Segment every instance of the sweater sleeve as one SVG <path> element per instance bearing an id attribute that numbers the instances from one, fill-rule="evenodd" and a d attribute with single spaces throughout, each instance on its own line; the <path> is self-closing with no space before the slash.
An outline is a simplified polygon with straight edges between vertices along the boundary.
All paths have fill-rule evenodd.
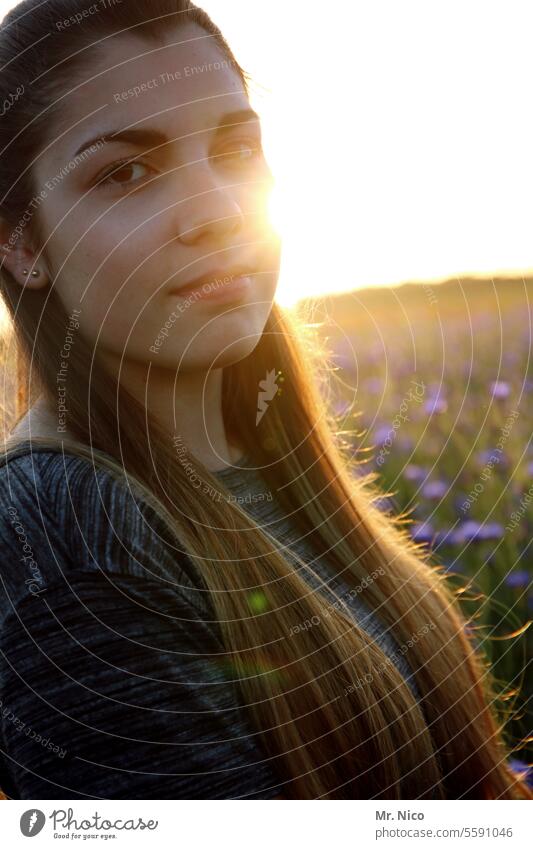
<path id="1" fill-rule="evenodd" d="M 174 590 L 138 576 L 77 570 L 73 566 L 64 579 L 30 592 L 11 607 L 0 636 L 0 723 L 2 758 L 0 785 L 10 798 L 193 799 L 274 798 L 283 792 L 251 726 L 247 723 L 231 670 L 209 628 Z"/>

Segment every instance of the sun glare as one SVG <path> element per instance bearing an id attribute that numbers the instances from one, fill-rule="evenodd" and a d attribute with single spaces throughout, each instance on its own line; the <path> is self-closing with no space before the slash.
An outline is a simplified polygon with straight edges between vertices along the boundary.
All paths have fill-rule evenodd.
<path id="1" fill-rule="evenodd" d="M 320 4 L 294 0 L 280 11 L 248 0 L 199 0 L 222 30 L 250 80 L 250 100 L 261 116 L 265 150 L 276 180 L 270 203 L 270 219 L 284 242 L 277 300 L 288 305 L 305 296 L 411 281 L 428 281 L 453 276 L 530 271 L 533 265 L 529 200 L 533 183 L 530 152 L 530 30 L 526 16 L 529 3 L 509 4 L 504 15 L 485 0 L 452 0 L 440 5 L 421 0 L 381 0 L 377 3 L 339 2 L 328 11 Z M 16 4 L 0 1 L 0 14 Z"/>

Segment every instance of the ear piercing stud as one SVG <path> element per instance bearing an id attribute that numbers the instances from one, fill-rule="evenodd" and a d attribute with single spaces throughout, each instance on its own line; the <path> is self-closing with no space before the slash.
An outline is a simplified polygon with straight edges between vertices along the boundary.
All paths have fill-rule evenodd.
<path id="1" fill-rule="evenodd" d="M 34 270 L 36 269 L 32 270 L 31 275 L 32 277 L 36 277 L 39 276 L 40 272 L 39 270 Z M 28 275 L 29 271 L 28 269 L 23 269 L 23 275 Z"/>

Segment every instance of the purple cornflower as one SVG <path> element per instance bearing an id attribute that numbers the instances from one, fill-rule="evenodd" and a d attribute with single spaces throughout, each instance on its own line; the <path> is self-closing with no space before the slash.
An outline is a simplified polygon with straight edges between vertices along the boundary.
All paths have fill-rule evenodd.
<path id="1" fill-rule="evenodd" d="M 488 449 L 480 451 L 476 456 L 476 458 L 480 465 L 484 465 L 488 463 L 492 460 L 493 464 L 498 462 L 501 458 L 502 454 L 501 449 L 497 449 Z"/>
<path id="2" fill-rule="evenodd" d="M 460 544 L 472 541 L 480 541 L 496 539 L 500 539 L 504 533 L 504 529 L 502 525 L 498 523 L 492 523 L 482 524 L 474 520 L 467 520 L 459 525 L 452 533 L 449 541 L 455 544 Z"/>
<path id="3" fill-rule="evenodd" d="M 422 542 L 431 543 L 435 537 L 435 532 L 432 526 L 429 522 L 425 521 L 426 522 L 420 522 L 414 523 L 411 527 L 411 537 L 417 542 Z"/>
<path id="4" fill-rule="evenodd" d="M 381 445 L 391 436 L 391 432 L 392 428 L 385 424 L 378 426 L 373 435 L 373 440 L 376 445 Z"/>
<path id="5" fill-rule="evenodd" d="M 502 524 L 495 522 L 483 524 L 480 530 L 482 540 L 483 539 L 488 540 L 495 539 L 493 540 L 501 539 L 504 535 L 504 528 Z"/>
<path id="6" fill-rule="evenodd" d="M 509 573 L 505 578 L 505 584 L 510 587 L 515 588 L 519 588 L 523 587 L 528 586 L 532 579 L 528 572 L 525 570 L 517 570 Z"/>
<path id="7" fill-rule="evenodd" d="M 422 489 L 422 494 L 429 499 L 441 499 L 448 493 L 448 483 L 442 480 L 433 480 L 435 481 L 430 481 L 425 484 Z"/>
<path id="8" fill-rule="evenodd" d="M 375 506 L 380 510 L 386 512 L 390 510 L 393 506 L 389 498 L 384 497 L 380 497 L 374 501 Z"/>
<path id="9" fill-rule="evenodd" d="M 533 768 L 528 764 L 518 759 L 514 758 L 509 758 L 508 763 L 509 767 L 515 772 L 522 775 L 523 778 L 525 778 L 526 782 L 529 786 L 533 786 Z"/>
<path id="10" fill-rule="evenodd" d="M 409 464 L 405 467 L 403 475 L 405 479 L 411 481 L 418 482 L 424 480 L 427 476 L 428 470 L 420 466 L 413 464 Z"/>
<path id="11" fill-rule="evenodd" d="M 508 397 L 511 391 L 509 383 L 505 381 L 492 381 L 490 387 L 492 397 L 499 399 L 504 399 Z"/>
<path id="12" fill-rule="evenodd" d="M 447 402 L 445 398 L 437 397 L 431 397 L 424 402 L 424 410 L 430 414 L 434 413 L 438 414 L 446 412 L 448 406 Z"/>

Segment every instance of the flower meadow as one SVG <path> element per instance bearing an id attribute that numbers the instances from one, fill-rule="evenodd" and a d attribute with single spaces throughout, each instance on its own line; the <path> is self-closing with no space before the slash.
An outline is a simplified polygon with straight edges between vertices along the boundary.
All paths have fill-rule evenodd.
<path id="1" fill-rule="evenodd" d="M 430 562 L 442 565 L 446 577 L 458 590 L 459 601 L 480 646 L 492 662 L 504 710 L 516 709 L 516 718 L 508 723 L 507 732 L 515 750 L 514 768 L 526 769 L 532 753 L 533 685 L 531 676 L 533 597 L 533 365 L 531 355 L 533 335 L 533 281 L 526 278 L 484 279 L 477 278 L 356 291 L 322 300 L 313 310 L 331 354 L 331 404 L 341 439 L 356 456 L 362 473 L 373 472 L 383 495 L 378 506 L 404 518 L 410 534 L 430 554 Z"/>

